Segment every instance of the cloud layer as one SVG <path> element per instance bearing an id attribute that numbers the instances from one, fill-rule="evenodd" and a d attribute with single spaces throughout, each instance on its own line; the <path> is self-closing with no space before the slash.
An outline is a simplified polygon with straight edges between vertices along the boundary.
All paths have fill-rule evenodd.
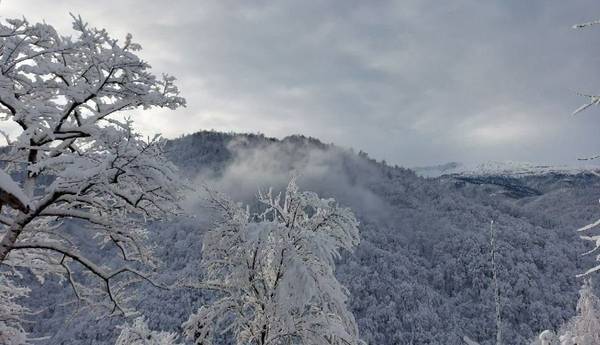
<path id="1" fill-rule="evenodd" d="M 129 31 L 144 47 L 143 56 L 158 71 L 176 75 L 190 106 L 177 112 L 153 111 L 153 116 L 139 116 L 138 125 L 147 133 L 161 132 L 170 137 L 205 129 L 257 132 L 280 137 L 295 133 L 301 133 L 369 152 L 374 157 L 407 166 L 424 165 L 448 161 L 518 160 L 551 163 L 573 163 L 577 157 L 600 151 L 598 109 L 574 118 L 568 115 L 584 101 L 576 96 L 576 91 L 593 92 L 600 89 L 599 67 L 600 29 L 573 30 L 570 25 L 600 17 L 600 4 L 592 0 L 572 0 L 490 1 L 462 0 L 443 2 L 433 0 L 375 1 L 283 1 L 183 0 L 174 1 L 112 0 L 99 2 L 68 0 L 42 1 L 24 0 L 3 0 L 0 4 L 0 15 L 4 17 L 26 16 L 32 20 L 46 20 L 68 33 L 70 29 L 68 12 L 79 13 L 94 25 L 108 28 L 114 35 L 123 37 Z"/>
<path id="2" fill-rule="evenodd" d="M 380 182 L 381 173 L 376 166 L 361 158 L 349 150 L 345 150 L 334 146 L 320 146 L 298 137 L 276 142 L 265 141 L 257 144 L 249 144 L 245 137 L 237 137 L 226 146 L 232 155 L 232 159 L 218 175 L 210 168 L 194 177 L 191 186 L 195 187 L 187 197 L 186 208 L 196 212 L 199 201 L 202 205 L 206 197 L 204 187 L 224 193 L 234 201 L 253 202 L 259 192 L 266 193 L 271 187 L 276 194 L 285 189 L 292 176 L 296 176 L 299 187 L 303 190 L 319 191 L 324 198 L 333 197 L 344 206 L 350 206 L 359 214 L 383 215 L 389 212 L 388 204 L 369 189 L 367 185 Z"/>

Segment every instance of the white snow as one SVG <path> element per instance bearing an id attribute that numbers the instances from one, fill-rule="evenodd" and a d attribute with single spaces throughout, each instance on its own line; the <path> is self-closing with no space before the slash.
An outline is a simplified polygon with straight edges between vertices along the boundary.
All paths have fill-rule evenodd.
<path id="1" fill-rule="evenodd" d="M 29 207 L 30 203 L 29 198 L 15 181 L 7 173 L 0 169 L 0 189 L 6 193 L 15 197 L 25 208 Z"/>

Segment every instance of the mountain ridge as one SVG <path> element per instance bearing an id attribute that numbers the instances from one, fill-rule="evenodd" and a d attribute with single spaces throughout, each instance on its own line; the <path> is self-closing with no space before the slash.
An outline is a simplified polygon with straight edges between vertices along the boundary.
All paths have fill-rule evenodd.
<path id="1" fill-rule="evenodd" d="M 551 174 L 564 175 L 591 174 L 600 174 L 600 165 L 587 164 L 569 165 L 554 165 L 526 162 L 504 161 L 489 161 L 484 163 L 472 164 L 465 164 L 458 162 L 451 162 L 438 165 L 423 167 L 416 167 L 412 169 L 422 177 L 438 177 L 446 175 L 471 176 L 505 176 L 510 177 L 531 176 L 535 176 Z"/>

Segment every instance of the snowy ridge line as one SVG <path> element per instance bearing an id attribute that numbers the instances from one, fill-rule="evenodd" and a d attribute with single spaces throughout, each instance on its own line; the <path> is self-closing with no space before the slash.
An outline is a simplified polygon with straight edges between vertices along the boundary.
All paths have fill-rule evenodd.
<path id="1" fill-rule="evenodd" d="M 596 165 L 575 166 L 561 165 L 547 165 L 524 162 L 512 162 L 489 162 L 481 164 L 472 169 L 465 169 L 462 171 L 457 173 L 461 175 L 471 176 L 476 175 L 506 175 L 515 177 L 554 174 L 576 175 L 583 173 L 592 173 L 597 174 L 600 170 L 600 166 Z"/>
<path id="2" fill-rule="evenodd" d="M 419 175 L 425 177 L 435 177 L 456 175 L 463 176 L 505 176 L 514 177 L 537 176 L 552 174 L 575 175 L 588 173 L 589 174 L 600 175 L 600 165 L 548 165 L 523 162 L 515 162 L 509 161 L 503 162 L 492 161 L 475 165 L 468 165 L 454 162 L 432 167 L 414 168 L 414 171 Z"/>

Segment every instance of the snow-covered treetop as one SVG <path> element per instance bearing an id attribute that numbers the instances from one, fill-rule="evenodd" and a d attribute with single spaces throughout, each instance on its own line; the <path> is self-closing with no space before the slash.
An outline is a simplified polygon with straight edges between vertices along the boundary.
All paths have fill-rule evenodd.
<path id="1" fill-rule="evenodd" d="M 168 107 L 173 109 L 185 104 L 184 99 L 178 96 L 178 89 L 173 85 L 174 78 L 166 75 L 158 79 L 148 71 L 150 66 L 134 53 L 142 48 L 128 35 L 122 44 L 108 35 L 107 31 L 90 27 L 79 17 L 74 17 L 73 28 L 77 33 L 78 37 L 60 36 L 51 25 L 39 23 L 33 25 L 23 19 L 11 19 L 0 25 L 0 40 L 2 51 L 0 58 L 0 95 L 1 113 L 17 122 L 27 132 L 27 136 L 37 141 L 44 142 L 54 139 L 64 139 L 94 135 L 101 120 L 106 124 L 111 122 L 107 117 L 119 110 L 131 109 L 140 106 L 147 108 L 154 106 Z"/>
<path id="2" fill-rule="evenodd" d="M 286 227 L 292 231 L 303 249 L 308 253 L 329 264 L 334 267 L 334 259 L 339 258 L 339 250 L 344 249 L 350 251 L 359 243 L 359 236 L 358 223 L 353 212 L 348 208 L 339 207 L 334 199 L 321 199 L 316 192 L 300 191 L 296 183 L 296 178 L 291 178 L 284 195 L 280 194 L 274 195 L 271 189 L 265 194 L 259 192 L 259 201 L 266 206 L 266 210 L 259 216 L 262 221 L 269 221 Z"/>
<path id="3" fill-rule="evenodd" d="M 206 279 L 200 286 L 218 291 L 221 297 L 211 304 L 200 308 L 184 325 L 185 335 L 196 344 L 212 344 L 214 335 L 231 331 L 235 337 L 237 344 L 275 345 L 284 344 L 341 344 L 352 345 L 360 343 L 356 324 L 353 316 L 346 306 L 348 292 L 334 277 L 334 259 L 338 257 L 341 249 L 352 250 L 359 242 L 358 223 L 353 213 L 347 208 L 339 207 L 333 199 L 322 199 L 316 193 L 299 191 L 293 179 L 283 194 L 274 195 L 271 191 L 258 195 L 265 211 L 253 216 L 247 209 L 213 192 L 211 198 L 212 205 L 220 212 L 222 218 L 217 227 L 206 234 L 203 243 L 203 265 Z"/>

